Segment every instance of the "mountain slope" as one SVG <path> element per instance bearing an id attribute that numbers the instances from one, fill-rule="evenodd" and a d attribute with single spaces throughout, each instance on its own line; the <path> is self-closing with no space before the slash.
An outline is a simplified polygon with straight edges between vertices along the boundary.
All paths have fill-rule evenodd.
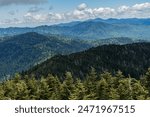
<path id="1" fill-rule="evenodd" d="M 108 72 L 114 73 L 119 70 L 120 70 L 126 75 L 130 74 L 133 77 L 138 77 L 146 71 L 149 66 L 150 68 L 150 43 L 137 43 L 137 44 L 117 45 L 107 45 L 96 47 L 97 48 L 92 48 L 86 51 L 81 52 L 63 56 L 63 55 L 56 56 L 40 64 L 25 72 L 24 74 L 35 74 L 37 78 L 38 77 L 43 76 L 47 76 L 49 72 L 50 73 L 57 75 L 63 78 L 64 74 L 68 71 L 72 72 L 73 75 L 77 77 L 83 78 L 85 74 L 89 72 L 91 70 L 91 66 L 95 68 L 97 72 L 110 71 Z"/>
<path id="2" fill-rule="evenodd" d="M 14 36 L 4 41 L 0 42 L 0 78 L 3 76 L 24 70 L 28 69 L 30 67 L 47 59 L 57 54 L 67 54 L 84 50 L 91 47 L 89 44 L 84 43 L 80 41 L 75 41 L 64 39 L 62 36 L 61 38 L 56 36 L 50 35 L 48 37 L 37 33 L 31 32 L 32 33 L 27 33 L 19 35 Z"/>
<path id="3" fill-rule="evenodd" d="M 120 19 L 111 18 L 107 19 L 106 19 L 97 18 L 91 21 L 98 22 L 103 22 L 113 24 L 125 24 L 138 25 L 150 25 L 150 19 L 149 18 L 137 19 L 139 18 L 134 18 Z"/>
<path id="4" fill-rule="evenodd" d="M 102 39 L 106 38 L 125 37 L 133 38 L 138 39 L 145 39 L 149 40 L 150 34 L 149 32 L 150 28 L 150 19 L 106 19 L 108 20 L 100 19 L 91 19 L 93 20 L 81 21 L 57 25 L 49 26 L 41 26 L 33 28 L 1 28 L 0 31 L 0 36 L 8 36 L 12 35 L 25 33 L 30 32 L 36 32 L 42 34 L 56 34 L 68 36 L 75 37 L 86 40 Z"/>

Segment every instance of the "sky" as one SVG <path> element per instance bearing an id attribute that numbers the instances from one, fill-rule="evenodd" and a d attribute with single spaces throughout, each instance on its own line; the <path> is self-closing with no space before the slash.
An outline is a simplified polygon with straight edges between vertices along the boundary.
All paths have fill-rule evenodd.
<path id="1" fill-rule="evenodd" d="M 68 22 L 75 21 L 91 19 L 98 18 L 108 19 L 109 18 L 150 18 L 150 0 L 0 0 L 0 28 L 7 27 L 32 27 L 42 25 L 51 25 L 55 24 Z"/>

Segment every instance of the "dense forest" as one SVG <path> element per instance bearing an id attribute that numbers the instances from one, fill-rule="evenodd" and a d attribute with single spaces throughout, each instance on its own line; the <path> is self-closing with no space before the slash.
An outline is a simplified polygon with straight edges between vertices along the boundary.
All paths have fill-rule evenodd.
<path id="1" fill-rule="evenodd" d="M 150 28 L 149 19 L 130 19 L 122 20 L 110 19 L 106 20 L 98 19 L 94 19 L 81 22 L 73 22 L 65 24 L 61 24 L 50 26 L 41 26 L 33 28 L 10 28 L 0 29 L 0 99 L 13 100 L 150 100 L 150 68 L 150 57 L 149 28 Z M 14 72 L 20 72 L 20 73 L 13 76 Z"/>
<path id="2" fill-rule="evenodd" d="M 138 80 L 130 76 L 126 77 L 123 75 L 121 71 L 119 71 L 115 74 L 113 76 L 110 72 L 106 72 L 99 74 L 97 73 L 94 68 L 91 68 L 91 70 L 86 76 L 83 81 L 77 78 L 76 78 L 70 73 L 72 72 L 66 72 L 64 81 L 60 81 L 58 77 L 50 74 L 46 77 L 41 77 L 39 80 L 35 79 L 34 75 L 30 76 L 26 75 L 24 77 L 18 74 L 15 75 L 14 78 L 8 80 L 0 83 L 0 99 L 5 100 L 3 99 L 12 100 L 64 100 L 146 100 L 150 99 L 150 69 L 148 69 L 147 73 L 144 75 Z"/>
<path id="3" fill-rule="evenodd" d="M 135 44 L 119 45 L 106 45 L 95 47 L 85 51 L 71 54 L 69 55 L 59 55 L 55 56 L 48 60 L 22 73 L 24 75 L 28 74 L 29 75 L 34 74 L 37 79 L 41 77 L 42 76 L 47 77 L 49 73 L 56 75 L 62 79 L 62 80 L 65 78 L 64 73 L 68 71 L 70 71 L 73 75 L 73 76 L 77 77 L 83 80 L 90 71 L 91 67 L 94 67 L 98 73 L 103 73 L 104 71 L 108 71 L 114 75 L 118 70 L 122 71 L 125 76 L 131 75 L 131 77 L 135 77 L 135 78 L 139 79 L 141 75 L 143 75 L 150 66 L 150 43 L 133 43 Z"/>
<path id="4" fill-rule="evenodd" d="M 87 49 L 91 47 L 92 46 L 82 41 L 74 40 L 70 40 L 72 39 L 63 36 L 51 35 L 46 36 L 33 32 L 29 32 L 31 33 L 27 33 L 13 36 L 3 38 L 3 41 L 0 42 L 0 80 L 8 75 L 11 75 L 17 72 L 21 72 L 22 70 L 26 70 L 35 65 L 44 61 L 48 58 L 50 58 L 55 55 L 60 54 L 67 54 L 75 52 L 78 52 Z"/>

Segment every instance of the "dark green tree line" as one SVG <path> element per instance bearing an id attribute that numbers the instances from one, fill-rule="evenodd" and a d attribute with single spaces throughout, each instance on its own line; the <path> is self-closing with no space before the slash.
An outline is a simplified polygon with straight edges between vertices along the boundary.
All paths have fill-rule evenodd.
<path id="1" fill-rule="evenodd" d="M 46 77 L 42 77 L 39 79 L 35 79 L 35 75 L 27 76 L 29 75 L 23 76 L 17 74 L 11 79 L 0 83 L 0 99 L 3 100 L 56 100 L 145 100 L 150 99 L 150 69 L 148 69 L 147 73 L 141 77 L 142 78 L 138 80 L 129 76 L 127 77 L 124 76 L 121 71 L 119 71 L 115 74 L 112 75 L 111 73 L 107 72 L 100 74 L 97 73 L 93 67 L 90 72 L 87 74 L 85 79 L 84 80 L 80 80 L 80 79 L 74 77 L 71 72 L 66 72 L 65 77 L 66 78 L 62 81 L 56 76 L 52 76 L 54 75 L 50 74 Z"/>

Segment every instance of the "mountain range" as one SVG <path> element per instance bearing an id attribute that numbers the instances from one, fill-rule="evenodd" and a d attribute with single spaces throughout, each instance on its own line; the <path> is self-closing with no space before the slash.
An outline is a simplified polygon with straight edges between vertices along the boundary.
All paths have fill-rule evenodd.
<path id="1" fill-rule="evenodd" d="M 150 66 L 150 43 L 133 43 L 135 44 L 117 45 L 106 45 L 95 47 L 85 51 L 71 54 L 69 55 L 57 55 L 46 61 L 41 64 L 37 65 L 31 69 L 23 73 L 24 74 L 29 74 L 27 75 L 35 74 L 36 77 L 39 78 L 43 76 L 47 77 L 49 73 L 50 74 L 56 75 L 63 79 L 64 77 L 65 79 L 65 73 L 69 71 L 70 72 L 72 73 L 74 77 L 81 78 L 81 79 L 86 77 L 85 75 L 90 72 L 91 68 L 95 68 L 96 72 L 100 74 L 104 72 L 105 71 L 112 72 L 110 73 L 114 74 L 118 71 L 122 71 L 125 76 L 131 75 L 129 76 L 136 78 L 140 78 L 140 75 L 144 74 Z"/>
<path id="2" fill-rule="evenodd" d="M 12 75 L 17 72 L 27 71 L 30 67 L 31 70 L 34 65 L 40 64 L 48 59 L 53 60 L 55 55 L 61 55 L 57 58 L 62 60 L 61 56 L 67 60 L 66 56 L 71 56 L 69 54 L 84 51 L 90 48 L 98 46 L 108 45 L 108 49 L 110 44 L 115 44 L 122 45 L 135 43 L 150 42 L 150 32 L 149 34 L 150 26 L 150 19 L 134 19 L 136 18 L 128 19 L 102 19 L 98 18 L 96 19 L 92 19 L 84 21 L 78 21 L 48 26 L 45 25 L 32 28 L 26 27 L 22 28 L 16 27 L 4 28 L 0 28 L 0 79 Z M 60 74 L 66 71 L 64 71 L 59 68 L 61 70 Z M 113 47 L 111 51 L 115 51 Z M 83 59 L 86 58 L 83 54 Z M 105 54 L 103 56 L 108 53 L 104 51 Z M 115 63 L 118 61 L 111 61 Z M 55 70 L 55 64 L 53 68 Z M 83 77 L 80 74 L 79 77 Z M 55 61 L 53 62 L 57 65 Z M 88 66 L 88 71 L 90 66 Z M 90 65 L 94 67 L 96 66 Z M 126 65 L 124 68 L 126 69 Z M 68 68 L 65 70 L 69 70 Z M 67 63 L 72 64 L 73 63 Z M 96 56 L 98 55 L 93 55 Z M 59 60 L 58 63 L 59 65 Z M 105 60 L 104 63 L 105 65 Z M 112 69 L 107 69 L 110 70 Z"/>
<path id="3" fill-rule="evenodd" d="M 64 39 L 61 35 L 61 37 L 54 35 L 45 36 L 37 33 L 31 32 L 29 33 L 27 33 L 14 36 L 4 39 L 5 41 L 0 42 L 0 78 L 3 76 L 10 75 L 16 72 L 20 72 L 29 68 L 57 54 L 67 54 L 76 52 L 81 51 L 87 49 L 91 47 L 90 45 L 85 43 L 81 41 L 73 40 L 67 40 L 64 36 Z"/>
<path id="4" fill-rule="evenodd" d="M 32 28 L 27 27 L 21 28 L 9 27 L 11 28 L 1 28 L 0 31 L 0 35 L 1 37 L 6 36 L 10 36 L 24 33 L 31 32 L 36 32 L 40 34 L 54 34 L 65 35 L 65 36 L 77 38 L 87 40 L 101 39 L 110 38 L 123 37 L 127 37 L 136 39 L 140 39 L 149 40 L 150 34 L 149 32 L 150 28 L 150 20 L 149 18 L 145 19 L 138 19 L 134 18 L 128 19 L 108 19 L 106 20 L 98 18 L 99 19 L 93 19 L 85 21 L 79 21 L 68 23 L 55 25 L 47 26 L 40 26 Z"/>

